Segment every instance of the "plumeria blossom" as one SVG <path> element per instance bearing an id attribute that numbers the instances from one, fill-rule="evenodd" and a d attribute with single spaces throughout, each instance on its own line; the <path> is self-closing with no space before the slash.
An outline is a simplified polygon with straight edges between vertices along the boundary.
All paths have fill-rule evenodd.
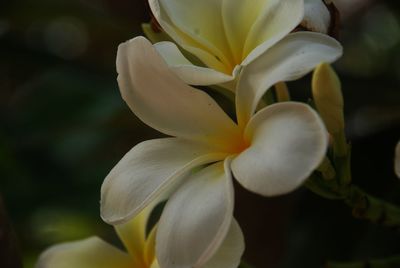
<path id="1" fill-rule="evenodd" d="M 287 51 L 271 49 L 274 62 L 257 61 L 242 70 L 237 90 L 236 106 L 237 124 L 232 120 L 209 95 L 184 83 L 169 67 L 149 41 L 141 36 L 119 45 L 117 60 L 118 81 L 122 97 L 133 112 L 147 125 L 171 137 L 146 141 L 134 146 L 111 171 L 102 185 L 101 213 L 104 220 L 111 224 L 123 223 L 136 215 L 154 199 L 164 195 L 169 197 L 159 222 L 156 239 L 156 253 L 161 267 L 203 267 L 214 254 L 226 236 L 233 218 L 234 200 L 232 176 L 243 186 L 253 192 L 266 196 L 274 196 L 288 193 L 299 187 L 319 164 L 325 155 L 328 144 L 328 136 L 323 123 L 315 111 L 305 104 L 288 102 L 271 105 L 253 114 L 263 91 L 249 91 L 255 78 L 265 85 L 274 84 L 275 80 L 281 78 L 296 77 L 315 66 L 321 61 L 332 61 L 338 57 L 337 50 L 328 46 L 324 49 L 311 49 L 319 46 L 306 41 L 311 50 L 299 43 L 288 40 Z M 276 62 L 284 52 L 296 55 L 283 62 Z M 236 267 L 237 263 L 233 257 L 232 264 L 224 267 Z M 268 71 L 270 77 L 260 73 L 259 69 Z"/>
<path id="2" fill-rule="evenodd" d="M 304 21 L 306 27 L 321 32 L 327 32 L 330 21 L 330 14 L 322 0 L 306 0 L 306 6 L 303 0 L 255 0 L 251 1 L 237 0 L 149 0 L 150 7 L 156 19 L 163 29 L 176 43 L 170 42 L 162 42 L 155 44 L 156 48 L 177 75 L 188 84 L 195 85 L 220 85 L 233 91 L 235 90 L 238 76 L 241 67 L 258 62 L 260 74 L 268 75 L 268 69 L 262 69 L 274 63 L 292 61 L 296 54 L 289 51 L 295 46 L 298 50 L 320 50 L 321 54 L 325 53 L 324 48 L 329 46 L 335 55 L 340 54 L 341 48 L 335 40 L 324 34 L 304 32 L 291 33 Z M 205 67 L 194 65 L 181 53 L 176 44 L 199 59 Z M 256 79 L 252 82 L 258 87 L 265 87 L 260 79 Z"/>
<path id="3" fill-rule="evenodd" d="M 149 205 L 133 219 L 126 223 L 115 227 L 116 232 L 123 243 L 126 250 L 125 252 L 111 245 L 97 237 L 88 238 L 84 240 L 56 245 L 45 251 L 40 257 L 35 268 L 158 268 L 160 267 L 155 256 L 155 235 L 156 227 L 155 225 L 146 237 L 146 230 L 150 214 L 154 206 Z M 206 268 L 221 268 L 230 266 L 226 265 L 226 261 L 231 262 L 229 258 L 236 255 L 240 256 L 244 247 L 243 236 L 237 222 L 233 221 L 226 238 L 217 252 L 207 265 Z"/>

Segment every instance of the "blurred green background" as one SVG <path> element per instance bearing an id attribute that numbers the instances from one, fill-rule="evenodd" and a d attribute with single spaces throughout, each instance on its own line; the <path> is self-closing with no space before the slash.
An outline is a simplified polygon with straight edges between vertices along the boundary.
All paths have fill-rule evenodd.
<path id="1" fill-rule="evenodd" d="M 130 111 L 120 97 L 116 82 L 115 59 L 118 44 L 141 33 L 140 23 L 149 21 L 150 16 L 145 0 L 1 0 L 0 8 L 0 192 L 5 200 L 9 214 L 17 233 L 26 268 L 32 267 L 39 253 L 51 244 L 98 235 L 109 241 L 116 241 L 112 228 L 102 222 L 99 216 L 99 192 L 102 181 L 109 171 L 128 150 L 142 140 L 162 136 L 139 121 Z M 398 1 L 381 1 L 369 5 L 350 16 L 343 24 L 341 39 L 345 48 L 345 55 L 336 66 L 342 79 L 346 104 L 347 133 L 353 144 L 353 172 L 356 183 L 373 194 L 400 205 L 400 183 L 395 177 L 393 171 L 394 146 L 400 137 L 400 9 Z M 400 253 L 400 233 L 353 219 L 348 208 L 339 202 L 323 200 L 303 188 L 288 196 L 266 199 L 247 192 L 236 185 L 236 215 L 245 233 L 247 242 L 246 259 L 257 267 L 320 267 L 328 260 L 346 261 L 386 257 Z M 295 99 L 306 100 L 310 93 L 310 77 L 289 85 Z"/>

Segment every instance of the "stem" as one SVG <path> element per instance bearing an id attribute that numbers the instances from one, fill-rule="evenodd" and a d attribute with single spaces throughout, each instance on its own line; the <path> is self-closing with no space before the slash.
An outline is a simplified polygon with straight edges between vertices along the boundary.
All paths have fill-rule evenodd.
<path id="1" fill-rule="evenodd" d="M 390 258 L 377 260 L 370 260 L 358 262 L 348 263 L 341 263 L 331 262 L 327 264 L 326 264 L 325 268 L 393 268 L 400 267 L 400 256 L 395 256 Z"/>
<path id="2" fill-rule="evenodd" d="M 380 199 L 379 199 L 368 194 L 359 188 L 355 186 L 350 186 L 348 193 L 345 199 L 345 203 L 352 208 L 354 217 L 360 219 L 368 220 L 374 223 L 378 224 L 398 230 L 400 230 L 400 208 Z"/>
<path id="3" fill-rule="evenodd" d="M 22 268 L 21 257 L 18 250 L 15 236 L 7 217 L 1 196 L 0 197 L 0 267 L 15 268 Z"/>

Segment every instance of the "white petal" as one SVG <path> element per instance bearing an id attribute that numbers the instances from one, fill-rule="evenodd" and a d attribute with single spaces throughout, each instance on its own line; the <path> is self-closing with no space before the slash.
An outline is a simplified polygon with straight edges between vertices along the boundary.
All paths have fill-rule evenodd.
<path id="1" fill-rule="evenodd" d="M 314 69 L 320 62 L 332 62 L 342 55 L 342 46 L 334 39 L 322 34 L 309 32 L 297 32 L 289 35 L 248 65 L 244 67 L 239 78 L 236 101 L 237 103 L 237 114 L 239 125 L 245 126 L 256 108 L 259 101 L 265 92 L 272 86 L 278 82 L 295 80 L 303 76 Z"/>
<path id="2" fill-rule="evenodd" d="M 246 65 L 250 63 L 296 28 L 302 19 L 304 14 L 304 5 L 303 0 L 268 0 L 266 5 L 264 11 L 252 27 L 249 33 L 245 44 L 243 57 L 246 57 L 241 65 Z"/>
<path id="3" fill-rule="evenodd" d="M 395 171 L 396 175 L 400 178 L 400 140 L 396 147 L 395 158 Z"/>
<path id="4" fill-rule="evenodd" d="M 128 42 L 121 44 L 118 50 L 117 62 L 118 80 L 122 96 L 134 113 L 148 125 L 168 135 L 209 143 L 220 148 L 229 148 L 231 143 L 238 139 L 240 134 L 237 126 L 209 95 L 187 85 L 170 70 L 165 62 L 148 40 L 142 37 L 137 37 Z"/>
<path id="5" fill-rule="evenodd" d="M 110 172 L 103 183 L 101 191 L 101 215 L 104 220 L 111 224 L 120 224 L 126 222 L 138 213 L 152 201 L 176 186 L 180 181 L 179 179 L 181 175 L 197 166 L 219 160 L 226 156 L 217 153 L 213 153 L 212 149 L 207 148 L 201 145 L 174 138 L 167 138 L 165 139 L 151 140 L 140 143 L 127 153 L 115 167 Z"/>
<path id="6" fill-rule="evenodd" d="M 202 268 L 236 268 L 239 266 L 245 247 L 244 239 L 243 234 L 240 227 L 234 218 L 233 220 L 230 229 L 224 241 L 218 250 L 215 254 Z"/>
<path id="7" fill-rule="evenodd" d="M 197 85 L 204 86 L 215 85 L 228 82 L 233 80 L 233 77 L 209 68 L 194 65 L 188 60 L 183 55 L 175 44 L 171 42 L 161 42 L 154 44 L 154 46 L 170 67 L 174 73 L 186 83 L 192 85 Z"/>
<path id="8" fill-rule="evenodd" d="M 170 37 L 182 47 L 200 59 L 205 64 L 211 68 L 228 74 L 233 68 L 229 62 L 227 51 L 228 45 L 224 33 L 221 14 L 221 0 L 208 0 L 200 1 L 194 0 L 188 1 L 176 0 L 172 1 L 158 0 L 149 0 L 149 4 L 152 11 L 157 20 Z"/>
<path id="9" fill-rule="evenodd" d="M 222 9 L 222 15 L 227 38 L 229 42 L 235 61 L 240 63 L 243 60 L 244 48 L 245 43 L 251 29 L 255 22 L 259 17 L 262 13 L 267 11 L 271 1 L 259 0 L 248 1 L 238 0 L 223 0 Z"/>
<path id="10" fill-rule="evenodd" d="M 225 238 L 231 224 L 233 217 L 233 187 L 229 167 L 224 170 L 224 166 L 223 162 L 219 162 L 203 169 L 191 175 L 187 180 L 170 199 L 167 203 L 159 222 L 156 241 L 156 250 L 157 258 L 161 267 L 175 268 L 190 267 L 202 267 L 216 252 Z"/>
<path id="11" fill-rule="evenodd" d="M 123 243 L 128 252 L 133 256 L 142 261 L 144 260 L 143 256 L 145 256 L 145 249 L 147 244 L 146 239 L 146 230 L 148 221 L 152 211 L 157 204 L 159 203 L 155 200 L 148 205 L 137 215 L 132 219 L 126 223 L 114 226 L 115 229 L 119 237 Z"/>
<path id="12" fill-rule="evenodd" d="M 252 119 L 246 129 L 245 135 L 246 139 L 250 146 L 233 160 L 232 165 L 232 170 L 235 177 L 244 187 L 251 191 L 266 196 L 273 196 L 287 193 L 292 191 L 301 185 L 304 181 L 321 162 L 326 152 L 328 144 L 328 136 L 323 123 L 317 113 L 308 106 L 304 104 L 292 102 L 286 102 L 268 106 L 256 114 Z"/>
<path id="13" fill-rule="evenodd" d="M 75 242 L 60 244 L 52 247 L 42 253 L 35 267 L 38 268 L 108 268 L 112 267 L 125 268 L 129 268 L 136 267 L 134 260 L 127 254 L 96 237 L 92 237 L 87 239 Z"/>
<path id="14" fill-rule="evenodd" d="M 317 32 L 324 33 L 328 33 L 331 22 L 331 16 L 329 11 L 327 7 L 322 0 L 305 0 L 305 14 L 301 25 L 307 29 Z"/>

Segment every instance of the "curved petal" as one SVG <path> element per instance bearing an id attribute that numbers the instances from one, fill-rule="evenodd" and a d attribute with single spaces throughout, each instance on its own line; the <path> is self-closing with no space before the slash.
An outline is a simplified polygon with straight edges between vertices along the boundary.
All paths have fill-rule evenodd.
<path id="1" fill-rule="evenodd" d="M 92 237 L 87 239 L 75 242 L 60 244 L 52 247 L 42 253 L 35 267 L 39 268 L 108 268 L 112 267 L 127 268 L 137 267 L 133 259 L 127 254 L 96 237 Z"/>
<path id="2" fill-rule="evenodd" d="M 222 19 L 219 10 L 221 10 L 221 0 L 193 1 L 188 1 L 184 2 L 181 0 L 170 1 L 158 0 L 149 0 L 149 4 L 152 12 L 163 29 L 176 42 L 182 47 L 200 59 L 205 64 L 211 68 L 228 74 L 233 68 L 230 64 L 225 54 L 215 45 L 220 45 L 227 46 L 226 42 L 223 41 L 224 37 L 223 28 L 221 32 Z M 209 16 L 207 19 L 203 16 Z M 206 27 L 212 27 L 210 30 Z"/>
<path id="3" fill-rule="evenodd" d="M 148 258 L 144 259 L 143 257 L 146 253 L 147 243 L 146 235 L 147 225 L 150 215 L 154 208 L 158 204 L 157 200 L 155 200 L 148 205 L 137 215 L 133 219 L 126 223 L 114 226 L 115 229 L 120 239 L 123 243 L 125 247 L 132 257 L 136 258 L 139 262 L 148 262 Z M 154 253 L 152 257 L 154 259 Z"/>
<path id="4" fill-rule="evenodd" d="M 244 52 L 244 45 L 251 28 L 254 24 L 257 19 L 262 13 L 266 11 L 265 7 L 269 5 L 270 1 L 260 0 L 247 1 L 239 0 L 223 0 L 222 9 L 222 16 L 227 38 L 235 61 L 240 63 L 242 61 Z"/>
<path id="5" fill-rule="evenodd" d="M 271 0 L 267 1 L 263 12 L 252 27 L 247 37 L 243 53 L 243 57 L 244 59 L 242 65 L 248 65 L 254 60 L 295 29 L 295 27 L 299 25 L 304 15 L 304 5 L 303 0 Z"/>
<path id="6" fill-rule="evenodd" d="M 170 199 L 167 203 L 159 222 L 156 240 L 156 253 L 161 267 L 202 267 L 216 252 L 225 238 L 231 224 L 233 216 L 233 187 L 229 168 L 225 167 L 225 172 L 223 162 L 219 162 L 203 169 L 191 175 L 187 180 Z"/>
<path id="7" fill-rule="evenodd" d="M 305 14 L 301 25 L 305 28 L 309 30 L 326 34 L 328 33 L 331 22 L 331 15 L 327 7 L 322 0 L 305 0 Z"/>
<path id="8" fill-rule="evenodd" d="M 202 268 L 236 268 L 239 266 L 245 247 L 244 239 L 243 234 L 239 225 L 234 218 L 233 220 L 228 233 L 224 241 L 218 250 L 215 254 Z"/>
<path id="9" fill-rule="evenodd" d="M 124 223 L 132 218 L 151 202 L 179 184 L 181 175 L 195 167 L 204 164 L 220 160 L 224 158 L 225 154 L 214 153 L 213 150 L 202 145 L 175 138 L 159 139 L 146 141 L 137 145 L 123 157 L 119 163 L 114 167 L 108 175 L 103 183 L 101 191 L 101 215 L 104 221 L 111 224 L 119 224 Z"/>
<path id="10" fill-rule="evenodd" d="M 171 42 L 161 42 L 153 44 L 159 53 L 170 67 L 173 72 L 186 83 L 192 85 L 207 86 L 211 85 L 215 85 L 228 82 L 233 80 L 233 77 L 217 71 L 206 67 L 202 67 L 194 65 L 188 60 L 183 55 L 175 44 Z"/>
<path id="11" fill-rule="evenodd" d="M 254 112 L 260 99 L 269 88 L 278 82 L 295 80 L 303 76 L 312 70 L 321 62 L 333 62 L 341 56 L 342 52 L 342 46 L 334 39 L 320 33 L 304 32 L 297 32 L 289 35 L 248 65 L 244 67 L 241 73 L 238 84 L 236 103 L 237 107 L 237 114 L 239 125 L 245 126 Z"/>
<path id="12" fill-rule="evenodd" d="M 395 171 L 396 175 L 400 178 L 400 141 L 399 141 L 396 147 L 395 156 Z"/>
<path id="13" fill-rule="evenodd" d="M 232 165 L 232 170 L 235 177 L 246 189 L 265 196 L 273 196 L 288 193 L 300 186 L 304 181 L 322 161 L 325 155 L 328 145 L 328 135 L 323 123 L 317 113 L 305 104 L 292 102 L 286 102 L 268 106 L 256 114 L 250 122 L 245 131 L 245 136 L 247 143 L 251 145 L 233 160 Z"/>
<path id="14" fill-rule="evenodd" d="M 202 91 L 193 88 L 185 84 L 171 71 L 156 50 L 148 40 L 142 37 L 137 37 L 119 46 L 117 60 L 118 80 L 122 96 L 133 112 L 148 125 L 168 135 L 199 141 L 212 144 L 218 148 L 229 148 L 231 143 L 240 137 L 238 127 L 210 96 Z"/>

